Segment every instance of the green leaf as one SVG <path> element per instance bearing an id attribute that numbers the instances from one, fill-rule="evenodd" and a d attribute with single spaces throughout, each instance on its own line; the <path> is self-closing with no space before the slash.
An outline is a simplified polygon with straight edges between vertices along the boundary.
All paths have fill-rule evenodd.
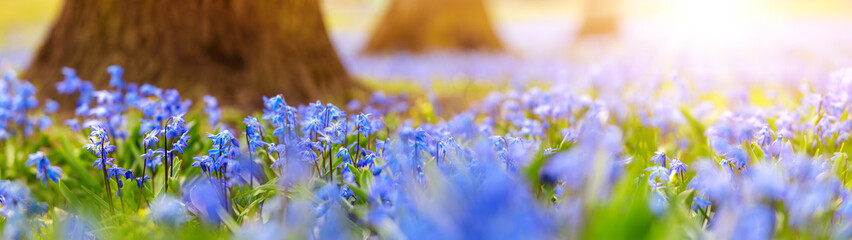
<path id="1" fill-rule="evenodd" d="M 98 205 L 102 208 L 106 209 L 110 209 L 109 204 L 101 197 L 99 195 L 94 193 L 88 189 L 84 186 L 81 186 L 81 189 L 92 197 Z M 112 195 L 108 196 L 106 197 L 112 197 Z"/>
<path id="2" fill-rule="evenodd" d="M 67 200 L 71 206 L 75 207 L 80 206 L 81 202 L 65 185 L 61 180 L 60 182 L 56 185 L 60 193 L 63 197 L 63 198 Z"/>
<path id="3" fill-rule="evenodd" d="M 359 198 L 358 202 L 361 203 L 365 203 L 368 198 L 368 193 L 361 188 L 353 185 L 351 184 L 347 184 L 349 187 L 353 192 L 355 194 L 359 196 Z"/>

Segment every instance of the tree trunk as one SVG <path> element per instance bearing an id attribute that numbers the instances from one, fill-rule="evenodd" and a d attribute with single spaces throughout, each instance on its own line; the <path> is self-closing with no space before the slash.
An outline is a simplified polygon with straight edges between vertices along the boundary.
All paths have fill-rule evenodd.
<path id="1" fill-rule="evenodd" d="M 503 46 L 492 28 L 483 0 L 393 0 L 383 18 L 378 25 L 363 51 L 364 54 L 383 54 L 397 52 L 405 52 L 420 53 L 438 50 L 488 51 L 502 51 Z"/>
<path id="2" fill-rule="evenodd" d="M 583 37 L 601 35 L 615 35 L 618 30 L 619 5 L 617 0 L 587 0 L 586 5 L 585 16 L 581 27 L 578 34 L 579 37 Z"/>
<path id="3" fill-rule="evenodd" d="M 117 64 L 124 67 L 126 82 L 151 83 L 164 88 L 176 88 L 185 96 L 196 97 L 208 94 L 218 97 L 223 104 L 245 107 L 257 107 L 262 104 L 261 97 L 283 93 L 286 99 L 293 103 L 302 103 L 321 98 L 325 100 L 346 98 L 347 87 L 360 86 L 349 77 L 328 38 L 322 19 L 318 0 L 250 1 L 246 0 L 188 1 L 157 0 L 135 1 L 105 1 L 67 0 L 57 20 L 24 76 L 40 85 L 47 95 L 56 95 L 55 82 L 62 80 L 59 68 L 66 66 L 74 68 L 81 78 L 92 80 L 99 89 L 105 87 L 108 82 L 107 66 Z"/>

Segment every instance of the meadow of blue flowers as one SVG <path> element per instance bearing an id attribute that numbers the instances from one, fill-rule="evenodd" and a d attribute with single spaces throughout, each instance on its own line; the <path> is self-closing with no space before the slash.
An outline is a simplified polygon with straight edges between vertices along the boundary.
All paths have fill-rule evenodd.
<path id="1" fill-rule="evenodd" d="M 461 112 L 436 114 L 437 101 L 414 102 L 404 96 L 379 92 L 341 106 L 319 102 L 296 106 L 286 103 L 286 96 L 258 96 L 264 111 L 240 117 L 222 113 L 215 98 L 207 95 L 197 103 L 181 97 L 179 91 L 123 81 L 123 68 L 114 65 L 105 70 L 111 75 L 109 88 L 99 90 L 67 68 L 61 70 L 66 78 L 55 86 L 60 93 L 78 97 L 76 102 L 61 103 L 36 97 L 37 89 L 29 82 L 8 71 L 0 82 L 0 172 L 0 195 L 3 235 L 8 238 L 90 239 L 94 238 L 383 239 L 538 239 L 709 238 L 714 239 L 827 238 L 852 238 L 852 192 L 849 187 L 850 119 L 852 71 L 837 71 L 818 86 L 800 88 L 789 104 L 763 106 L 747 101 L 720 105 L 710 94 L 699 100 L 685 94 L 651 100 L 638 94 L 615 98 L 620 93 L 643 91 L 625 83 L 589 87 L 590 91 L 579 91 L 577 85 L 542 88 L 517 87 L 488 95 Z M 668 80 L 644 86 L 656 89 L 679 89 L 681 93 L 697 93 L 675 75 Z M 595 73 L 592 79 L 620 78 L 604 71 Z M 644 91 L 667 96 L 664 91 Z"/>

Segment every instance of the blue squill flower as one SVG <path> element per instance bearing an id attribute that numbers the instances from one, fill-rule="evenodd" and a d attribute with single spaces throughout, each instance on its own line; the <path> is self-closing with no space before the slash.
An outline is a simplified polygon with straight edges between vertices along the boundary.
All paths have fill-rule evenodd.
<path id="1" fill-rule="evenodd" d="M 358 162 L 358 168 L 363 168 L 368 167 L 372 168 L 373 167 L 375 162 L 376 156 L 374 153 L 368 153 L 363 159 L 359 159 Z"/>
<path id="2" fill-rule="evenodd" d="M 197 156 L 192 159 L 196 161 L 194 162 L 193 162 L 191 166 L 195 167 L 199 167 L 203 173 L 209 173 L 209 171 L 213 168 L 212 163 L 212 159 L 207 155 L 203 155 L 201 156 Z"/>
<path id="3" fill-rule="evenodd" d="M 108 90 L 100 90 L 94 92 L 94 96 L 96 99 L 98 104 L 108 104 L 113 103 L 117 101 L 117 95 L 112 92 Z"/>
<path id="4" fill-rule="evenodd" d="M 137 177 L 136 176 L 135 181 L 136 183 L 138 188 L 140 188 L 140 189 L 145 187 L 145 182 L 151 178 L 149 177 L 146 175 L 147 176 Z"/>
<path id="5" fill-rule="evenodd" d="M 123 68 L 117 65 L 112 65 L 107 67 L 106 71 L 110 76 L 110 86 L 115 88 L 120 89 L 124 88 L 124 82 L 122 78 L 124 72 Z"/>
<path id="6" fill-rule="evenodd" d="M 43 152 L 40 151 L 29 155 L 26 166 L 35 166 L 37 172 L 36 177 L 44 184 L 46 184 L 48 179 L 51 181 L 56 182 L 61 178 L 61 174 L 63 170 L 55 166 L 51 166 L 49 159 L 45 156 Z"/>
<path id="7" fill-rule="evenodd" d="M 692 205 L 691 207 L 693 211 L 699 211 L 699 209 L 707 209 L 712 203 L 699 197 L 695 197 L 692 203 Z"/>
<path id="8" fill-rule="evenodd" d="M 212 148 L 207 152 L 208 156 L 208 159 L 200 158 L 203 160 L 207 160 L 210 164 L 207 166 L 203 166 L 209 171 L 217 172 L 223 169 L 227 165 L 228 159 L 233 159 L 239 152 L 239 147 L 238 143 L 229 130 L 226 129 L 214 135 L 209 133 L 208 134 L 208 138 L 212 140 L 213 144 Z M 200 162 L 198 166 L 202 166 Z"/>
<path id="9" fill-rule="evenodd" d="M 139 93 L 143 96 L 147 96 L 162 97 L 163 93 L 162 89 L 159 88 L 153 85 L 146 83 L 139 88 Z"/>
<path id="10" fill-rule="evenodd" d="M 155 222 L 172 225 L 179 225 L 189 220 L 189 215 L 188 217 L 186 207 L 179 199 L 166 195 L 160 195 L 151 203 L 150 210 L 150 216 Z"/>
<path id="11" fill-rule="evenodd" d="M 128 170 L 124 172 L 124 176 L 125 180 L 133 180 L 134 178 L 134 172 L 132 170 Z"/>
<path id="12" fill-rule="evenodd" d="M 115 167 L 107 169 L 108 177 L 109 178 L 116 180 L 116 182 L 121 182 L 121 178 L 126 176 L 125 175 L 127 174 L 127 170 L 123 168 L 117 167 Z M 119 187 L 123 186 L 123 184 L 119 184 Z"/>
<path id="13" fill-rule="evenodd" d="M 765 153 L 769 153 L 769 148 L 773 140 L 774 132 L 766 126 L 765 126 L 757 133 L 755 142 L 758 144 Z"/>
<path id="14" fill-rule="evenodd" d="M 246 124 L 246 131 L 245 133 L 248 139 L 249 149 L 251 151 L 258 148 L 263 148 L 266 144 L 262 139 L 261 133 L 263 130 L 263 128 L 256 118 L 251 116 L 249 116 L 244 119 L 244 124 Z"/>
<path id="15" fill-rule="evenodd" d="M 171 117 L 168 122 L 166 130 L 166 138 L 170 140 L 174 138 L 180 137 L 187 131 L 183 125 L 185 122 L 184 117 L 185 113 L 180 113 Z"/>
<path id="16" fill-rule="evenodd" d="M 95 89 L 93 83 L 90 81 L 84 81 L 80 82 L 79 90 L 79 95 L 77 105 L 89 103 L 92 99 L 94 95 Z"/>
<path id="17" fill-rule="evenodd" d="M 728 152 L 723 155 L 726 157 L 723 161 L 725 161 L 729 164 L 736 168 L 741 170 L 746 167 L 749 160 L 747 153 L 740 147 L 734 147 L 730 148 Z"/>
<path id="18" fill-rule="evenodd" d="M 738 219 L 726 223 L 732 226 L 725 226 L 733 228 L 732 236 L 729 237 L 740 239 L 769 239 L 773 237 L 772 235 L 776 225 L 776 212 L 771 208 L 764 205 L 743 207 L 737 211 Z"/>
<path id="19" fill-rule="evenodd" d="M 389 140 L 385 140 L 377 139 L 375 145 L 376 152 L 381 156 L 383 155 L 387 148 L 389 143 Z"/>
<path id="20" fill-rule="evenodd" d="M 99 125 L 96 124 L 91 126 L 91 130 L 89 138 L 89 144 L 84 145 L 84 149 L 88 150 L 93 153 L 97 157 L 102 157 L 102 155 L 114 152 L 116 147 L 111 145 L 108 135 L 105 129 Z"/>
<path id="21" fill-rule="evenodd" d="M 685 174 L 687 170 L 688 165 L 684 163 L 678 159 L 672 159 L 669 170 L 670 171 L 673 173 L 680 174 Z"/>
<path id="22" fill-rule="evenodd" d="M 770 144 L 769 149 L 769 153 L 770 155 L 775 157 L 779 157 L 783 154 L 792 154 L 793 150 L 792 151 L 792 146 L 786 141 L 784 135 L 780 135 Z"/>
<path id="23" fill-rule="evenodd" d="M 161 160 L 163 156 L 164 153 L 162 149 L 158 149 L 154 150 L 149 148 L 148 150 L 139 157 L 145 161 L 145 167 L 150 167 L 152 168 L 163 164 Z"/>
<path id="24" fill-rule="evenodd" d="M 139 128 L 139 134 L 146 134 L 146 136 L 152 132 L 156 131 L 156 136 L 160 135 L 162 130 L 160 129 L 161 127 L 160 122 L 156 120 L 150 119 L 140 118 L 139 121 L 140 123 Z"/>
<path id="25" fill-rule="evenodd" d="M 214 135 L 214 134 L 207 133 L 208 137 L 212 141 L 214 149 L 216 149 L 216 151 L 212 152 L 207 152 L 211 154 L 215 153 L 224 152 L 224 149 L 220 149 L 230 145 L 231 140 L 233 136 L 229 130 L 226 129 Z"/>
<path id="26" fill-rule="evenodd" d="M 322 102 L 318 100 L 314 103 L 309 103 L 308 106 L 308 115 L 306 115 L 310 118 L 314 118 L 320 120 L 321 122 L 325 120 L 326 111 L 326 107 L 321 103 Z"/>
<path id="27" fill-rule="evenodd" d="M 214 97 L 206 94 L 203 98 L 203 102 L 205 103 L 204 112 L 208 118 L 208 123 L 210 126 L 215 128 L 221 120 L 221 111 L 218 106 L 218 100 Z"/>
<path id="28" fill-rule="evenodd" d="M 329 103 L 326 107 L 327 115 L 327 119 L 324 120 L 333 121 L 337 121 L 343 119 L 345 119 L 346 113 L 338 108 L 338 107 L 334 105 Z"/>
<path id="29" fill-rule="evenodd" d="M 124 98 L 124 106 L 128 107 L 135 107 L 140 98 L 138 92 L 138 84 L 136 83 L 130 83 L 125 87 Z"/>
<path id="30" fill-rule="evenodd" d="M 158 137 L 160 132 L 159 129 L 153 129 L 146 134 L 142 142 L 142 147 L 145 148 L 151 148 L 156 147 L 159 142 L 159 138 Z"/>
<path id="31" fill-rule="evenodd" d="M 170 150 L 170 156 L 173 152 L 177 152 L 183 155 L 184 151 L 184 147 L 188 147 L 188 142 L 190 138 L 189 134 L 188 136 L 188 131 L 184 131 L 182 135 L 172 144 L 172 148 Z"/>
<path id="32" fill-rule="evenodd" d="M 90 112 L 90 108 L 88 103 L 80 103 L 82 104 L 78 104 L 75 109 L 75 115 L 81 117 L 88 117 Z"/>
<path id="33" fill-rule="evenodd" d="M 645 171 L 646 171 L 650 172 L 648 176 L 648 183 L 653 187 L 658 185 L 655 184 L 659 184 L 663 183 L 668 182 L 670 174 L 669 170 L 661 166 L 653 166 L 645 169 Z"/>
<path id="34" fill-rule="evenodd" d="M 227 199 L 221 188 L 215 185 L 210 181 L 203 177 L 201 177 L 191 181 L 183 188 L 182 197 L 188 211 L 199 217 L 202 221 L 213 224 L 219 224 L 222 220 L 223 216 L 227 217 L 229 206 Z"/>
<path id="35" fill-rule="evenodd" d="M 319 143 L 311 141 L 310 138 L 306 138 L 298 144 L 299 150 L 299 154 L 302 160 L 309 162 L 313 162 L 317 161 L 318 156 L 316 151 L 321 151 L 321 147 Z"/>
<path id="36" fill-rule="evenodd" d="M 348 185 L 343 185 L 340 189 L 340 196 L 344 198 L 345 199 L 349 199 L 352 197 L 354 197 L 354 192 L 350 189 Z M 348 174 L 352 174 L 349 172 L 347 172 L 343 174 L 345 175 Z"/>
<path id="37" fill-rule="evenodd" d="M 331 131 L 321 131 L 319 137 L 316 139 L 320 141 L 320 142 L 327 143 L 326 145 L 330 147 L 331 144 L 342 144 L 342 137 L 339 137 L 336 135 Z"/>
<path id="38" fill-rule="evenodd" d="M 317 134 L 321 132 L 321 120 L 317 118 L 313 117 L 311 117 L 306 120 L 302 122 L 302 132 L 307 133 L 305 134 L 312 135 Z"/>
<path id="39" fill-rule="evenodd" d="M 74 69 L 66 67 L 63 67 L 61 71 L 64 76 L 64 80 L 56 84 L 57 91 L 61 94 L 70 94 L 76 92 L 80 88 L 81 84 L 81 80 L 78 78 Z"/>
<path id="40" fill-rule="evenodd" d="M 650 161 L 655 164 L 665 167 L 669 159 L 663 151 L 657 151 L 659 152 L 655 152 L 655 156 L 652 157 Z"/>
<path id="41" fill-rule="evenodd" d="M 772 200 L 778 200 L 782 198 L 787 191 L 787 186 L 784 175 L 777 166 L 773 164 L 763 163 L 758 163 L 745 175 L 749 181 L 747 183 L 744 187 L 751 197 L 758 198 L 764 198 Z"/>
<path id="42" fill-rule="evenodd" d="M 99 170 L 102 170 L 104 166 L 104 163 L 108 166 L 116 167 L 117 166 L 113 163 L 114 159 L 112 158 L 108 158 L 104 159 L 100 157 L 99 157 L 94 161 L 94 165 L 91 167 L 95 167 Z"/>
<path id="43" fill-rule="evenodd" d="M 348 171 L 348 165 L 346 164 L 351 164 L 352 161 L 348 148 L 340 148 L 337 153 L 336 155 L 338 159 L 341 159 L 341 163 L 335 168 L 340 168 L 341 166 L 345 166 L 344 171 Z"/>
<path id="44" fill-rule="evenodd" d="M 49 99 L 45 102 L 44 109 L 45 113 L 48 114 L 52 114 L 56 112 L 58 110 L 59 106 L 58 102 L 55 101 L 51 99 Z"/>
<path id="45" fill-rule="evenodd" d="M 373 128 L 373 125 L 369 118 L 371 114 L 367 113 L 367 114 L 362 113 L 358 115 L 357 114 L 355 123 L 356 127 L 357 134 L 361 134 L 364 136 L 362 137 L 367 137 L 374 132 Z"/>

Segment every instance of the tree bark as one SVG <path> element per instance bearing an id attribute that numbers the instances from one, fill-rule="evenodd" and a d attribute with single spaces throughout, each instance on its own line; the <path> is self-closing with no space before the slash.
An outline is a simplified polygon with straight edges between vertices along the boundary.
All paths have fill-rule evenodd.
<path id="1" fill-rule="evenodd" d="M 619 5 L 618 0 L 586 0 L 585 16 L 578 34 L 579 37 L 597 36 L 604 35 L 614 35 L 618 32 L 619 10 Z"/>
<path id="2" fill-rule="evenodd" d="M 322 19 L 318 0 L 199 0 L 195 1 L 151 0 L 142 1 L 78 0 L 67 0 L 57 20 L 24 76 L 40 85 L 46 95 L 56 95 L 55 83 L 62 80 L 59 68 L 66 66 L 74 68 L 81 78 L 92 80 L 99 89 L 107 86 L 109 76 L 105 71 L 107 66 L 117 64 L 125 68 L 125 80 L 129 82 L 150 83 L 166 88 L 177 88 L 184 96 L 196 97 L 208 94 L 218 97 L 223 104 L 247 107 L 261 107 L 261 97 L 283 93 L 286 99 L 293 103 L 303 103 L 321 98 L 325 100 L 347 98 L 347 88 L 360 85 L 351 79 L 340 61 L 327 35 Z"/>
<path id="3" fill-rule="evenodd" d="M 384 54 L 398 52 L 405 52 L 420 53 L 439 50 L 487 51 L 498 51 L 503 50 L 503 46 L 492 27 L 483 0 L 393 0 L 362 52 L 366 54 Z"/>

